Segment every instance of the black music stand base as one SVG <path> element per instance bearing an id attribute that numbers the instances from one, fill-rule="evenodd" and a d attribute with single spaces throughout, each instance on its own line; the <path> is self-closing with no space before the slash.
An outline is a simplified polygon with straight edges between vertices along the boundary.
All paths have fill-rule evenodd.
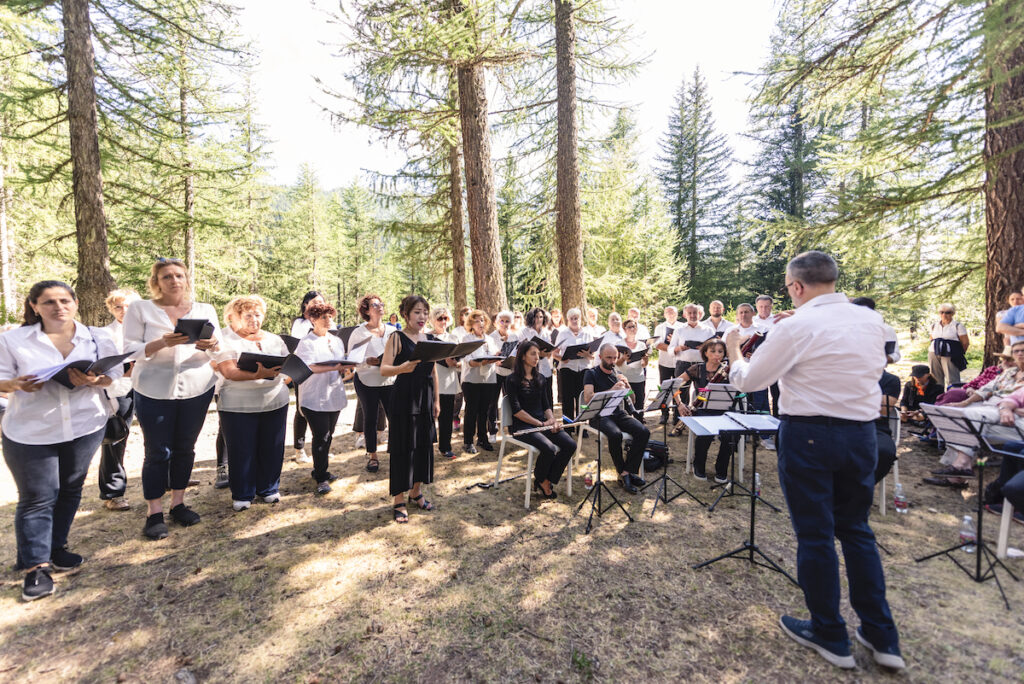
<path id="1" fill-rule="evenodd" d="M 670 459 L 666 455 L 666 461 L 664 465 L 662 474 L 657 478 L 646 484 L 641 490 L 641 492 L 656 484 L 658 485 L 658 490 L 651 513 L 651 518 L 654 517 L 659 502 L 667 503 L 672 501 L 681 496 L 686 495 L 690 497 L 703 507 L 707 505 L 698 498 L 698 497 L 687 489 L 680 483 L 668 475 L 668 468 Z M 668 485 L 669 481 L 680 490 L 670 497 L 667 495 Z M 667 431 L 667 423 L 663 425 L 663 440 L 668 450 Z"/>
<path id="2" fill-rule="evenodd" d="M 714 484 L 711 489 L 721 488 L 721 491 L 713 503 L 707 508 L 711 513 L 723 498 L 736 496 L 752 497 L 757 499 L 777 513 L 781 512 L 779 508 L 767 501 L 759 494 L 749 489 L 736 479 L 736 460 L 739 446 L 738 440 L 730 461 L 730 476 L 725 483 Z M 756 437 L 752 437 L 752 481 L 756 475 Z M 738 494 L 735 489 L 742 490 Z"/>
<path id="3" fill-rule="evenodd" d="M 633 518 L 607 485 L 603 481 L 601 475 L 601 441 L 599 434 L 597 440 L 598 451 L 597 458 L 597 479 L 592 488 L 580 502 L 574 514 L 579 514 L 588 500 L 592 503 L 588 517 L 585 532 L 588 535 L 592 528 L 595 511 L 599 518 L 614 506 L 618 506 L 626 516 L 629 522 L 634 522 Z M 613 501 L 602 508 L 601 498 L 602 488 Z"/>

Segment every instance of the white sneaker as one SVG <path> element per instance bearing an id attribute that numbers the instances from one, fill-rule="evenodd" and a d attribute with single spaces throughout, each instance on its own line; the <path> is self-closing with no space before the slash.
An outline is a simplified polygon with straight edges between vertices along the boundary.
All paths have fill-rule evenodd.
<path id="1" fill-rule="evenodd" d="M 776 451 L 776 446 L 773 438 L 767 438 L 762 440 L 761 446 L 767 450 L 772 451 Z"/>
<path id="2" fill-rule="evenodd" d="M 360 448 L 365 447 L 365 436 L 360 432 L 355 442 L 355 446 L 357 449 Z"/>
<path id="3" fill-rule="evenodd" d="M 304 446 L 303 448 L 295 452 L 294 460 L 299 463 L 311 463 L 312 459 L 311 455 Z"/>
<path id="4" fill-rule="evenodd" d="M 488 436 L 489 442 L 494 445 L 497 441 L 497 433 L 489 433 Z"/>
<path id="5" fill-rule="evenodd" d="M 232 505 L 233 510 L 237 512 L 243 511 L 249 509 L 251 505 L 251 501 L 245 501 L 233 500 Z"/>
<path id="6" fill-rule="evenodd" d="M 275 493 L 262 497 L 263 502 L 267 504 L 275 504 L 279 503 L 281 499 L 280 494 L 275 492 Z"/>

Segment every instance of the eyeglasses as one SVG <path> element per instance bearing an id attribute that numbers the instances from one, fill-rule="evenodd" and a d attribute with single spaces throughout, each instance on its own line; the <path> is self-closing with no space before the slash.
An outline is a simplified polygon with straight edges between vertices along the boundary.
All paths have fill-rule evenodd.
<path id="1" fill-rule="evenodd" d="M 940 315 L 945 314 L 951 315 L 955 312 L 947 310 L 946 310 L 941 310 L 939 311 Z"/>
<path id="2" fill-rule="evenodd" d="M 1011 350 L 1011 354 L 1024 354 L 1024 348 L 1020 348 L 1022 349 L 1013 349 Z"/>
<path id="3" fill-rule="evenodd" d="M 784 294 L 788 294 L 790 287 L 794 286 L 798 281 L 795 280 L 788 283 L 785 283 L 783 287 L 779 289 L 779 293 Z"/>
<path id="4" fill-rule="evenodd" d="M 439 316 L 435 319 L 438 321 L 447 321 L 451 320 L 449 316 Z"/>
<path id="5" fill-rule="evenodd" d="M 375 308 L 383 309 L 385 305 L 381 302 L 374 302 L 370 304 L 370 307 Z"/>

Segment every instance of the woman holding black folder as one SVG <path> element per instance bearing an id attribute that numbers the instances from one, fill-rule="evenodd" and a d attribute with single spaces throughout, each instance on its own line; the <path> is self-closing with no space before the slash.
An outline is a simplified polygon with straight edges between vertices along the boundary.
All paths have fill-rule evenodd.
<path id="1" fill-rule="evenodd" d="M 318 291 L 308 291 L 304 296 L 300 305 L 300 316 L 293 320 L 290 330 L 290 335 L 299 341 L 312 330 L 312 325 L 307 316 L 307 310 L 310 305 L 326 303 L 323 297 Z M 293 446 L 296 452 L 295 457 L 298 462 L 303 463 L 311 462 L 311 458 L 306 455 L 305 448 L 305 437 L 307 426 L 306 420 L 298 409 L 298 387 L 294 386 L 294 391 L 296 399 L 296 408 L 293 419 Z"/>
<path id="2" fill-rule="evenodd" d="M 389 404 L 389 393 L 394 379 L 383 377 L 380 371 L 380 362 L 387 338 L 398 329 L 383 322 L 385 308 L 382 299 L 375 294 L 367 293 L 359 301 L 357 307 L 359 315 L 365 321 L 352 334 L 349 340 L 350 348 L 366 339 L 366 362 L 356 367 L 354 386 L 362 412 L 362 422 L 355 420 L 353 428 L 356 433 L 362 429 L 367 461 L 365 468 L 369 472 L 378 472 L 379 461 L 376 455 L 378 444 L 387 426 L 386 409 Z"/>
<path id="3" fill-rule="evenodd" d="M 235 297 L 225 306 L 225 318 L 229 327 L 224 333 L 223 350 L 215 356 L 215 368 L 222 378 L 218 386 L 218 414 L 227 452 L 229 482 L 235 511 L 247 510 L 258 495 L 265 504 L 280 502 L 279 483 L 283 463 L 289 396 L 285 377 L 279 375 L 279 366 L 257 363 L 255 371 L 243 370 L 238 365 L 239 357 L 245 353 L 284 358 L 288 355 L 287 347 L 280 337 L 262 330 L 267 308 L 264 300 L 256 295 Z"/>
<path id="4" fill-rule="evenodd" d="M 148 505 L 148 516 L 142 533 L 150 539 L 163 539 L 169 534 L 164 520 L 162 496 L 171 489 L 171 518 L 183 527 L 200 523 L 200 516 L 184 504 L 184 493 L 190 478 L 195 457 L 195 443 L 205 421 L 217 377 L 211 365 L 211 354 L 217 351 L 220 337 L 217 312 L 212 305 L 193 301 L 190 277 L 183 262 L 177 259 L 160 258 L 152 266 L 148 285 L 152 299 L 136 302 L 129 308 L 124 321 L 125 350 L 137 353 L 132 378 L 136 401 L 136 414 L 144 436 L 145 454 L 142 471 L 143 493 Z M 180 331 L 188 328 L 195 332 L 202 325 L 209 334 L 192 336 Z"/>
<path id="5" fill-rule="evenodd" d="M 538 307 L 528 311 L 525 317 L 525 327 L 522 332 L 522 339 L 527 340 L 538 338 L 550 343 L 554 342 L 550 339 L 550 318 L 548 314 L 543 308 Z M 538 372 L 545 381 L 545 388 L 548 395 L 550 404 L 554 406 L 553 387 L 553 367 L 551 359 L 552 351 L 545 352 L 538 350 L 540 356 L 537 368 Z"/>
<path id="6" fill-rule="evenodd" d="M 560 333 L 555 343 L 554 358 L 560 362 L 558 376 L 563 416 L 572 419 L 578 414 L 578 398 L 583 389 L 583 376 L 594 356 L 586 350 L 579 352 L 578 356 L 570 361 L 562 359 L 568 347 L 592 342 L 594 338 L 591 333 L 581 327 L 582 314 L 579 308 L 573 308 L 566 311 L 567 328 Z"/>
<path id="7" fill-rule="evenodd" d="M 106 422 L 112 410 L 104 391 L 123 372 L 120 362 L 105 375 L 87 374 L 73 368 L 67 372 L 68 388 L 56 379 L 41 381 L 33 374 L 77 360 L 94 361 L 119 354 L 112 337 L 102 329 L 87 327 L 75 321 L 78 305 L 75 290 L 61 281 L 43 281 L 32 286 L 26 300 L 23 326 L 0 335 L 0 392 L 9 393 L 9 403 L 2 422 L 2 451 L 18 490 L 14 524 L 17 543 L 16 568 L 25 571 L 22 598 L 28 602 L 54 593 L 51 571 L 69 570 L 80 566 L 84 558 L 67 550 L 69 532 L 80 502 L 83 485 L 92 459 L 103 440 Z"/>
<path id="8" fill-rule="evenodd" d="M 406 323 L 400 332 L 391 336 L 387 341 L 380 368 L 382 376 L 396 378 L 391 392 L 388 450 L 390 458 L 390 494 L 394 497 L 393 514 L 396 523 L 408 523 L 406 496 L 423 511 L 433 510 L 433 504 L 426 498 L 420 487 L 433 481 L 433 444 L 436 439 L 435 422 L 440 413 L 437 375 L 434 362 L 411 360 L 418 342 L 435 339 L 424 331 L 430 309 L 427 300 L 419 295 L 409 295 L 402 300 L 399 310 Z"/>
<path id="9" fill-rule="evenodd" d="M 488 438 L 487 425 L 488 411 L 497 384 L 495 365 L 501 359 L 495 358 L 499 349 L 493 338 L 486 334 L 491 321 L 485 311 L 477 309 L 470 312 L 468 321 L 470 333 L 463 338 L 463 342 L 483 340 L 484 344 L 463 359 L 462 386 L 465 403 L 465 412 L 463 426 L 464 452 L 471 454 L 479 453 L 477 447 L 486 451 L 495 450 Z M 472 445 L 475 433 L 477 441 L 477 446 Z M 480 357 L 494 357 L 486 359 Z"/>
<path id="10" fill-rule="evenodd" d="M 620 354 L 617 364 L 621 373 L 625 376 L 633 392 L 631 400 L 637 411 L 643 411 L 646 394 L 646 372 L 648 357 L 646 352 L 642 358 L 634 362 L 629 361 L 631 354 L 642 350 L 648 350 L 646 341 L 637 340 L 638 322 L 632 319 L 627 319 L 622 327 L 626 339 L 618 344 L 630 349 L 630 354 Z"/>

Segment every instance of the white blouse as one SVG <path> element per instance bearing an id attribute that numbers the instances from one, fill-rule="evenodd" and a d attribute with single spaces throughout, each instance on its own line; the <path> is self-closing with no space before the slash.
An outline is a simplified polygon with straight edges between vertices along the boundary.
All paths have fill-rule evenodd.
<path id="1" fill-rule="evenodd" d="M 510 331 L 505 339 L 502 339 L 499 332 L 496 330 L 491 332 L 488 336 L 494 341 L 497 351 L 496 353 L 500 353 L 501 347 L 508 342 L 519 342 L 522 338 L 521 334 Z M 502 368 L 499 364 L 495 364 L 495 372 L 499 378 L 507 377 L 512 374 L 512 369 Z"/>
<path id="2" fill-rule="evenodd" d="M 460 364 L 450 368 L 443 360 L 435 364 L 438 380 L 438 393 L 444 395 L 456 395 L 461 391 L 460 382 Z M 461 341 L 455 333 L 445 333 L 436 337 L 441 341 L 451 343 L 457 343 Z"/>
<path id="3" fill-rule="evenodd" d="M 564 353 L 567 347 L 592 342 L 594 338 L 585 328 L 581 328 L 579 333 L 575 334 L 569 328 L 565 328 L 558 336 L 555 346 L 559 348 L 560 352 Z M 589 367 L 590 363 L 587 359 L 582 357 L 574 360 L 560 362 L 560 366 L 572 371 L 583 372 Z"/>
<path id="4" fill-rule="evenodd" d="M 290 335 L 301 340 L 304 337 L 313 329 L 312 323 L 308 319 L 304 318 L 298 318 L 293 321 L 290 331 Z"/>
<path id="5" fill-rule="evenodd" d="M 522 335 L 524 341 L 530 340 L 539 337 L 545 341 L 550 343 L 550 331 L 544 330 L 539 333 L 534 328 L 524 328 Z M 541 357 L 538 364 L 538 371 L 540 375 L 546 378 L 551 378 L 553 373 L 553 366 L 550 358 Z"/>
<path id="6" fill-rule="evenodd" d="M 112 410 L 103 388 L 81 387 L 70 390 L 53 380 L 44 382 L 41 389 L 31 393 L 19 391 L 10 393 L 8 407 L 2 419 L 3 434 L 14 442 L 30 445 L 49 445 L 67 442 L 103 429 Z M 0 378 L 12 379 L 78 360 L 93 361 L 120 353 L 108 331 L 101 328 L 89 328 L 76 321 L 72 351 L 64 358 L 38 323 L 13 329 L 0 336 Z M 106 375 L 115 380 L 123 374 L 120 363 Z"/>
<path id="7" fill-rule="evenodd" d="M 365 322 L 353 331 L 349 341 L 350 348 L 369 336 L 370 340 L 366 345 L 366 358 L 380 357 L 384 353 L 386 341 L 390 335 L 398 330 L 395 326 L 385 323 L 383 336 L 379 337 L 368 331 Z M 381 375 L 379 365 L 373 366 L 364 363 L 357 366 L 355 370 L 360 382 L 367 386 L 374 387 L 388 386 L 394 384 L 395 378 L 391 377 L 386 378 Z"/>
<path id="8" fill-rule="evenodd" d="M 165 310 L 150 300 L 132 302 L 124 318 L 124 331 L 125 351 L 136 352 L 132 381 L 135 391 L 149 398 L 161 400 L 178 400 L 198 397 L 216 385 L 217 376 L 210 364 L 212 356 L 209 352 L 198 350 L 195 345 L 188 343 L 160 349 L 150 356 L 145 356 L 144 348 L 149 343 L 173 332 L 174 328 Z M 220 342 L 221 336 L 217 312 L 211 304 L 193 303 L 191 309 L 183 318 L 208 320 L 214 327 L 213 338 Z"/>
<path id="9" fill-rule="evenodd" d="M 315 373 L 299 386 L 299 406 L 312 410 L 324 412 L 341 411 L 347 404 L 347 397 L 341 373 L 334 371 L 322 373 Z M 329 333 L 321 336 L 311 332 L 300 341 L 294 353 L 307 365 L 339 359 L 344 356 L 344 346 L 341 339 Z"/>
<path id="10" fill-rule="evenodd" d="M 626 378 L 628 382 L 633 383 L 645 382 L 646 378 L 646 365 L 643 359 L 634 362 L 625 364 L 618 368 Z M 628 347 L 635 351 L 642 349 L 646 347 L 646 343 L 637 340 L 631 348 L 629 343 L 624 340 L 619 345 Z M 639 399 L 643 402 L 643 397 Z"/>
<path id="11" fill-rule="evenodd" d="M 674 342 L 670 341 L 668 347 L 668 351 L 659 351 L 658 366 L 674 369 L 676 361 L 676 356 L 674 352 Z M 665 339 L 669 331 L 673 331 L 673 337 L 676 327 L 680 324 L 670 324 L 666 321 L 657 325 L 654 333 L 655 339 L 654 346 L 665 343 Z"/>
<path id="12" fill-rule="evenodd" d="M 259 413 L 277 410 L 289 404 L 289 390 L 281 378 L 237 381 L 226 379 L 222 375 L 218 381 L 218 410 L 235 413 Z M 264 331 L 260 342 L 245 339 L 236 334 L 230 327 L 223 331 L 222 349 L 213 355 L 216 362 L 231 360 L 237 361 L 243 352 L 279 356 L 288 356 L 287 347 L 279 336 Z"/>
<path id="13" fill-rule="evenodd" d="M 119 397 L 126 396 L 132 389 L 132 378 L 122 376 L 113 382 L 107 389 L 107 394 L 111 397 Z M 116 319 L 102 329 L 110 334 L 119 352 L 119 353 L 125 353 L 124 345 L 123 324 L 119 322 Z"/>
<path id="14" fill-rule="evenodd" d="M 469 361 L 485 356 L 496 355 L 500 350 L 490 335 L 486 335 L 482 338 L 470 333 L 462 341 L 467 342 L 483 339 L 483 344 L 462 360 L 462 383 L 497 384 L 497 376 L 494 363 L 483 364 L 477 367 L 471 367 Z"/>

